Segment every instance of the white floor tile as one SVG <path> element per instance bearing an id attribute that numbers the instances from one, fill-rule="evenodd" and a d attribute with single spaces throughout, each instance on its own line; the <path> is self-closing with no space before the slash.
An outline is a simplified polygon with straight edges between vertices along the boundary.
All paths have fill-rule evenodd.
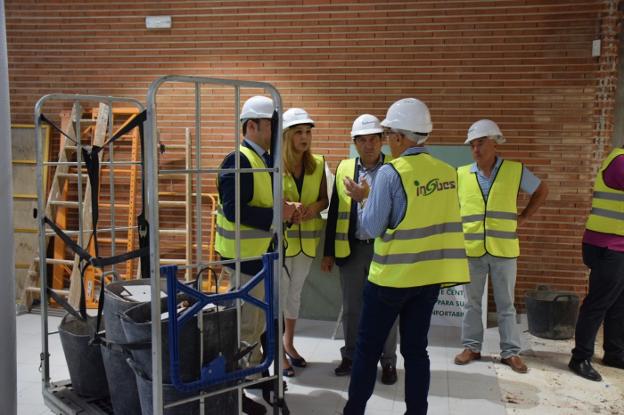
<path id="1" fill-rule="evenodd" d="M 497 328 L 486 329 L 482 360 L 463 366 L 454 365 L 452 359 L 461 349 L 459 328 L 432 327 L 429 335 L 431 368 L 431 378 L 429 398 L 429 415 L 461 415 L 550 414 L 580 415 L 602 408 L 613 410 L 616 401 L 602 402 L 586 402 L 588 398 L 578 399 L 578 390 L 566 388 L 567 400 L 576 404 L 557 410 L 550 398 L 548 387 L 552 384 L 560 386 L 574 378 L 567 369 L 568 348 L 557 353 L 539 350 L 546 342 L 528 343 L 525 334 L 523 341 L 529 346 L 525 355 L 531 369 L 528 375 L 518 375 L 499 362 Z M 344 343 L 342 339 L 331 340 L 335 322 L 301 320 L 298 324 L 295 342 L 298 352 L 308 360 L 308 368 L 295 368 L 296 376 L 288 379 L 287 403 L 292 415 L 340 415 L 348 397 L 349 377 L 336 377 L 332 371 L 340 362 L 340 348 Z M 52 414 L 43 404 L 39 369 L 40 339 L 40 315 L 27 314 L 17 317 L 18 371 L 18 415 Z M 389 387 L 377 381 L 374 393 L 367 406 L 367 415 L 401 415 L 405 412 L 403 359 L 397 348 L 398 383 Z M 50 337 L 51 371 L 52 381 L 68 379 L 65 360 L 57 334 Z M 605 383 L 588 385 L 587 389 L 611 389 L 614 396 L 624 393 L 624 382 L 621 370 L 596 366 L 605 376 Z M 56 331 L 60 318 L 50 318 L 50 329 Z M 254 399 L 261 401 L 260 393 L 253 391 Z M 532 379 L 543 379 L 542 383 L 535 383 Z"/>

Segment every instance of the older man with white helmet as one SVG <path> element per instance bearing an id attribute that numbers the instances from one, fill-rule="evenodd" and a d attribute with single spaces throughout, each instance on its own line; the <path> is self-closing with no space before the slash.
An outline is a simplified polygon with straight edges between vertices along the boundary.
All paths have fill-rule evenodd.
<path id="1" fill-rule="evenodd" d="M 427 414 L 427 399 L 430 380 L 430 363 L 427 351 L 427 339 L 432 311 L 441 288 L 467 283 L 469 278 L 456 189 L 457 175 L 453 167 L 429 155 L 423 145 L 433 128 L 428 108 L 421 100 L 406 97 L 391 105 L 382 124 L 394 159 L 380 168 L 365 206 L 362 221 L 364 230 L 374 239 L 374 252 L 364 293 L 363 306 L 349 391 L 349 398 L 344 410 L 344 415 L 361 415 L 365 413 L 366 404 L 374 389 L 376 365 L 382 350 L 384 341 L 394 322 L 399 317 L 401 350 L 405 363 L 405 398 L 407 414 Z M 349 183 L 346 189 L 356 201 L 364 200 L 368 188 L 359 184 Z"/>
<path id="2" fill-rule="evenodd" d="M 527 367 L 519 356 L 521 350 L 520 335 L 516 320 L 516 311 L 514 305 L 514 295 L 519 247 L 517 227 L 533 215 L 544 202 L 548 193 L 547 185 L 542 182 L 521 163 L 503 159 L 496 154 L 497 145 L 502 144 L 506 141 L 497 124 L 487 118 L 476 122 L 469 128 L 465 144 L 470 145 L 474 163 L 458 168 L 458 189 L 467 255 L 469 259 L 471 282 L 465 289 L 466 297 L 462 330 L 463 351 L 455 357 L 454 362 L 461 366 L 480 359 L 483 340 L 482 307 L 481 302 L 487 276 L 490 275 L 496 306 L 500 337 L 501 361 L 519 373 L 527 373 Z M 517 196 L 520 189 L 532 196 L 521 214 L 517 215 Z"/>

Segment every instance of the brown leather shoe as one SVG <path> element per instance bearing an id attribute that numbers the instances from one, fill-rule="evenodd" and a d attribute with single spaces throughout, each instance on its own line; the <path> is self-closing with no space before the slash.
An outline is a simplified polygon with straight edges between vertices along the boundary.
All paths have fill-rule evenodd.
<path id="1" fill-rule="evenodd" d="M 481 353 L 479 352 L 475 352 L 469 349 L 470 348 L 465 348 L 460 354 L 456 355 L 454 359 L 454 363 L 458 365 L 465 365 L 469 363 L 474 360 L 477 360 L 481 359 Z"/>
<path id="2" fill-rule="evenodd" d="M 512 370 L 518 373 L 523 373 L 521 374 L 527 373 L 528 369 L 527 367 L 519 356 L 512 356 L 510 357 L 501 359 L 501 363 L 510 366 Z"/>

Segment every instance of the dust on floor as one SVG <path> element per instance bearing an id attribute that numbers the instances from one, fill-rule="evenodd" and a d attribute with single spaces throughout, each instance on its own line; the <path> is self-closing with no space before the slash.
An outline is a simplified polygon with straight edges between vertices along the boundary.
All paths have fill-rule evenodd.
<path id="1" fill-rule="evenodd" d="M 517 374 L 508 367 L 499 363 L 494 365 L 496 370 L 502 397 L 507 409 L 508 414 L 573 415 L 603 414 L 612 415 L 624 415 L 624 370 L 609 367 L 602 365 L 602 338 L 597 339 L 596 352 L 593 362 L 594 367 L 603 377 L 603 382 L 595 382 L 584 379 L 572 373 L 567 366 L 574 343 L 573 339 L 567 340 L 549 340 L 536 337 L 524 332 L 527 347 L 521 355 L 530 369 L 527 374 Z M 497 355 L 491 358 L 498 360 Z"/>

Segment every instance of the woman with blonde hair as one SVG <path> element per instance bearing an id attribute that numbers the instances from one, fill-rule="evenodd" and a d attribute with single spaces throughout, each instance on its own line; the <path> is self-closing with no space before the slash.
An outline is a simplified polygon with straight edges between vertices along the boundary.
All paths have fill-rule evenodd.
<path id="1" fill-rule="evenodd" d="M 310 149 L 314 122 L 305 110 L 298 108 L 291 108 L 283 114 L 283 131 L 284 197 L 285 201 L 297 204 L 297 209 L 290 222 L 285 227 L 285 267 L 280 284 L 280 294 L 284 320 L 284 363 L 283 376 L 294 377 L 294 366 L 303 368 L 308 364 L 294 346 L 294 331 L 299 313 L 301 292 L 317 249 L 322 227 L 320 212 L 328 206 L 328 199 L 325 173 L 325 162 L 323 156 L 312 154 Z"/>

